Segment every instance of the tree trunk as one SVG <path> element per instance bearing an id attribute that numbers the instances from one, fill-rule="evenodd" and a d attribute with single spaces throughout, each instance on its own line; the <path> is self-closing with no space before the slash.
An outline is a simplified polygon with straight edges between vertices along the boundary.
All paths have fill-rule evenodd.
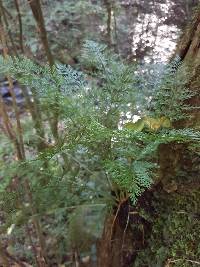
<path id="1" fill-rule="evenodd" d="M 190 153 L 185 145 L 175 143 L 171 144 L 161 144 L 159 151 L 159 182 L 152 190 L 150 196 L 145 192 L 135 208 L 129 206 L 129 211 L 124 214 L 123 210 L 127 208 L 127 204 L 120 208 L 120 211 L 113 225 L 114 216 L 112 213 L 106 221 L 103 235 L 98 247 L 99 260 L 98 267 L 132 267 L 169 266 L 191 266 L 193 261 L 199 264 L 198 257 L 198 244 L 199 234 L 196 229 L 195 219 L 194 219 L 187 224 L 187 220 L 183 216 L 195 218 L 198 214 L 200 207 L 198 188 L 200 188 L 200 181 L 196 178 L 200 176 L 199 163 L 199 157 Z M 189 66 L 190 72 L 186 86 L 191 91 L 196 93 L 188 102 L 193 106 L 200 106 L 200 7 L 199 7 L 191 23 L 182 36 L 179 41 L 173 58 L 178 55 L 181 59 L 183 64 Z M 194 109 L 190 112 L 191 118 L 175 124 L 175 127 L 182 128 L 192 127 L 198 129 L 200 125 L 200 109 Z M 147 220 L 137 214 L 144 210 L 146 205 Z M 175 247 L 173 252 L 170 250 L 176 242 L 177 248 Z M 179 177 L 179 173 L 184 173 L 184 179 Z M 126 228 L 126 238 L 123 237 Z M 188 239 L 184 239 L 185 232 Z M 123 242 L 127 249 L 124 250 Z M 170 235 L 166 237 L 169 230 Z M 148 222 L 148 215 L 151 219 Z M 124 217 L 127 223 L 124 223 Z M 126 260 L 129 257 L 131 261 Z M 179 233 L 181 228 L 182 234 Z M 190 204 L 194 201 L 195 204 Z"/>
<path id="2" fill-rule="evenodd" d="M 175 52 L 175 56 L 179 56 L 183 62 L 185 64 L 189 67 L 190 71 L 190 75 L 188 78 L 188 82 L 187 86 L 195 95 L 191 98 L 189 102 L 192 106 L 196 107 L 200 106 L 200 5 L 199 5 L 189 26 L 187 26 L 186 30 L 181 37 L 179 41 Z M 200 123 L 199 119 L 200 113 L 200 109 L 194 109 L 191 113 L 192 117 L 189 121 L 185 122 L 184 121 L 184 125 L 192 127 L 200 127 Z"/>
<path id="3" fill-rule="evenodd" d="M 199 193 L 200 183 L 199 156 L 192 151 L 188 149 L 188 145 L 173 143 L 168 144 L 162 144 L 159 149 L 159 179 L 161 187 L 155 189 L 153 202 L 157 202 L 154 206 L 157 213 L 157 218 L 153 219 L 153 223 L 152 228 L 157 230 L 159 225 L 159 234 L 152 230 L 151 237 L 148 241 L 148 248 L 145 253 L 148 255 L 149 251 L 154 258 L 154 264 L 157 266 L 192 266 L 192 261 L 199 264 L 198 257 L 199 259 L 198 244 L 200 227 L 196 225 L 194 217 L 196 217 L 200 208 Z M 185 104 L 190 104 L 193 108 L 188 112 L 190 117 L 186 119 L 178 121 L 174 126 L 176 128 L 193 128 L 199 130 L 200 124 L 199 120 L 200 116 L 200 82 L 200 5 L 195 13 L 191 23 L 187 27 L 180 39 L 177 45 L 173 58 L 179 56 L 183 66 L 186 66 L 188 70 L 188 75 L 185 87 L 194 94 Z M 162 250 L 163 255 L 151 251 L 156 247 L 157 251 Z M 182 234 L 180 237 L 179 227 L 182 228 Z M 160 264 L 158 258 L 155 262 L 156 257 L 161 257 Z M 190 216 L 192 221 L 187 221 Z M 180 216 L 181 211 L 184 215 Z M 174 246 L 174 250 L 170 249 Z M 145 266 L 153 266 L 150 264 Z"/>
<path id="4" fill-rule="evenodd" d="M 104 224 L 104 230 L 101 239 L 97 245 L 98 267 L 132 267 L 133 262 L 135 259 L 138 251 L 143 250 L 147 245 L 146 239 L 149 235 L 151 224 L 145 219 L 140 216 L 139 211 L 142 210 L 147 214 L 151 213 L 152 205 L 151 207 L 152 192 L 146 191 L 139 199 L 136 206 L 132 206 L 130 200 L 126 198 L 119 203 L 117 208 L 113 208 L 113 214 L 108 214 Z"/>
<path id="5" fill-rule="evenodd" d="M 40 0 L 30 0 L 32 1 L 28 1 L 32 11 L 34 17 L 37 23 L 38 28 L 40 35 L 41 40 L 47 57 L 48 61 L 51 67 L 54 63 L 54 60 L 52 55 L 51 52 L 48 41 L 47 34 L 46 30 L 45 25 L 44 19 L 41 6 Z"/>
<path id="6" fill-rule="evenodd" d="M 15 6 L 17 12 L 19 27 L 19 38 L 21 51 L 22 53 L 24 52 L 23 37 L 23 30 L 22 19 L 20 9 L 18 0 L 14 0 Z"/>
<path id="7" fill-rule="evenodd" d="M 121 267 L 123 263 L 122 262 L 122 242 L 123 230 L 121 226 L 120 225 L 119 218 L 116 219 L 116 221 L 115 221 L 115 217 L 116 216 L 112 215 L 107 217 L 105 222 L 103 234 L 102 238 L 99 244 L 99 252 L 98 263 L 98 267 L 103 267 L 101 266 L 108 267 Z"/>
<path id="8" fill-rule="evenodd" d="M 40 0 L 30 0 L 32 1 L 28 1 L 32 11 L 34 17 L 37 23 L 38 28 L 40 35 L 41 40 L 47 57 L 49 64 L 52 67 L 54 64 L 54 59 L 51 52 L 48 41 L 43 14 L 41 5 Z M 52 112 L 53 114 L 52 118 L 49 118 L 50 127 L 54 138 L 57 143 L 58 139 L 58 120 L 59 114 L 58 109 L 57 96 L 55 96 L 54 108 Z"/>
<path id="9" fill-rule="evenodd" d="M 111 27 L 112 23 L 112 5 L 111 0 L 104 0 L 104 4 L 106 8 L 107 12 L 107 31 L 106 36 L 107 42 L 110 47 L 112 46 L 112 31 Z"/>

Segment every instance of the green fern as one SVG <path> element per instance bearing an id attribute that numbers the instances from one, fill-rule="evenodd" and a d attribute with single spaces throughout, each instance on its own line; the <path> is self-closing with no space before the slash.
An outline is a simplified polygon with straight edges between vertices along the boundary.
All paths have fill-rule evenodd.
<path id="1" fill-rule="evenodd" d="M 53 237 L 56 233 L 59 237 L 58 248 L 63 243 L 66 249 L 68 245 L 67 238 L 69 237 L 72 245 L 82 246 L 76 232 L 80 230 L 80 234 L 93 239 L 97 238 L 99 232 L 94 226 L 101 209 L 93 216 L 93 210 L 84 207 L 108 207 L 114 205 L 111 191 L 115 188 L 129 195 L 134 205 L 136 204 L 139 196 L 153 185 L 158 167 L 158 151 L 161 144 L 183 144 L 187 147 L 193 149 L 199 146 L 200 138 L 200 133 L 192 129 L 173 129 L 171 122 L 185 115 L 179 105 L 192 96 L 185 91 L 180 94 L 183 83 L 178 76 L 171 71 L 166 75 L 160 77 L 160 82 L 155 83 L 158 87 L 152 103 L 152 110 L 147 109 L 138 123 L 134 124 L 131 118 L 139 112 L 137 95 L 141 91 L 135 66 L 129 66 L 118 57 L 107 50 L 106 46 L 97 44 L 93 42 L 87 42 L 84 47 L 84 60 L 86 66 L 90 67 L 92 78 L 88 78 L 85 74 L 70 67 L 58 65 L 52 68 L 48 66 L 40 66 L 25 58 L 10 58 L 6 61 L 0 56 L 0 72 L 4 73 L 8 72 L 21 83 L 32 88 L 39 100 L 37 104 L 42 112 L 42 123 L 45 127 L 45 134 L 44 138 L 47 145 L 42 151 L 38 151 L 35 144 L 40 137 L 35 134 L 34 125 L 29 119 L 24 131 L 25 148 L 27 159 L 23 162 L 17 162 L 7 165 L 1 160 L 1 184 L 0 207 L 6 218 L 5 227 L 1 230 L 5 233 L 7 229 L 17 222 L 17 227 L 22 229 L 33 216 L 30 212 L 30 207 L 22 186 L 16 192 L 12 191 L 9 195 L 7 191 L 11 185 L 14 177 L 18 177 L 21 185 L 25 179 L 29 180 L 33 203 L 37 208 L 37 217 L 49 222 L 44 231 Z M 54 116 L 54 107 L 58 113 L 59 125 L 58 139 L 56 143 L 51 142 L 52 134 L 47 122 Z M 87 227 L 94 227 L 94 234 L 88 236 Z M 81 224 L 79 215 L 84 215 L 84 220 Z M 173 94 L 177 94 L 171 101 L 168 97 Z M 18 205 L 16 199 L 20 199 L 23 205 Z M 34 134 L 36 136 L 34 142 L 30 142 Z M 10 147 L 6 153 L 12 154 Z M 4 149 L 0 149 L 0 153 L 5 154 Z M 7 146 L 7 138 L 4 146 Z"/>

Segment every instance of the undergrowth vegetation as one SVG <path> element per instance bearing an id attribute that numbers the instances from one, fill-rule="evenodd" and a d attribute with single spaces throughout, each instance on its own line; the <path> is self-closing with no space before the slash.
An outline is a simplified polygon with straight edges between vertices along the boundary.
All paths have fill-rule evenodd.
<path id="1" fill-rule="evenodd" d="M 0 228 L 1 238 L 7 240 L 9 253 L 16 258 L 25 258 L 29 263 L 38 265 L 44 261 L 47 266 L 64 263 L 71 264 L 90 254 L 90 259 L 96 261 L 96 241 L 101 237 L 106 215 L 113 212 L 113 207 L 117 207 L 123 201 L 130 198 L 133 206 L 137 203 L 138 198 L 143 192 L 159 182 L 159 167 L 158 153 L 161 145 L 168 144 L 179 145 L 183 144 L 194 153 L 197 153 L 200 137 L 200 133 L 194 129 L 185 128 L 177 129 L 173 126 L 179 118 L 186 118 L 186 113 L 191 107 L 183 103 L 192 96 L 184 85 L 185 70 L 178 60 L 164 67 L 163 72 L 159 74 L 150 95 L 151 83 L 151 77 L 145 78 L 146 73 L 141 74 L 139 67 L 125 64 L 120 58 L 109 51 L 106 46 L 87 41 L 83 47 L 81 68 L 77 70 L 69 66 L 59 65 L 51 67 L 47 66 L 40 66 L 25 57 L 0 58 L 0 72 L 18 80 L 21 85 L 29 112 L 21 115 L 16 112 L 9 117 L 5 107 L 2 103 L 1 116 L 1 125 L 2 129 L 0 153 L 2 157 L 0 164 L 1 168 L 0 175 L 1 180 L 0 187 L 0 216 L 3 223 Z M 139 115 L 140 119 L 134 123 L 134 115 Z M 146 101 L 146 110 L 139 105 Z M 20 122 L 22 130 L 18 131 Z"/>

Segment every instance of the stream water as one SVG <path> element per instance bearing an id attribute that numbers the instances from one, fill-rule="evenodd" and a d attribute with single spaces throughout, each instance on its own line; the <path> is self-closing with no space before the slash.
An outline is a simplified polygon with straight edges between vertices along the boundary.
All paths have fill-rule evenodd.
<path id="1" fill-rule="evenodd" d="M 12 104 L 12 97 L 9 89 L 9 85 L 7 80 L 6 79 L 2 79 L 0 82 L 0 93 L 5 103 L 8 105 Z M 13 84 L 13 89 L 16 97 L 16 101 L 18 105 L 22 107 L 23 106 L 25 101 L 21 90 L 17 81 L 14 81 Z"/>

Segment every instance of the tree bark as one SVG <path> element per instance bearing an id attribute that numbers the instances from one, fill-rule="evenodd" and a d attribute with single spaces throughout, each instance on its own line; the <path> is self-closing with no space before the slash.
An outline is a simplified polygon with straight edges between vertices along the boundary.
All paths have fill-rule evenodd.
<path id="1" fill-rule="evenodd" d="M 24 52 L 23 37 L 23 30 L 22 19 L 20 9 L 18 0 L 14 0 L 15 5 L 18 17 L 19 29 L 19 38 L 21 51 L 22 53 Z"/>
<path id="2" fill-rule="evenodd" d="M 37 23 L 38 28 L 40 35 L 41 40 L 48 60 L 50 66 L 53 66 L 54 62 L 54 60 L 49 46 L 46 29 L 45 26 L 44 18 L 43 16 L 42 9 L 41 5 L 40 0 L 28 0 L 30 6 L 34 17 Z"/>
<path id="3" fill-rule="evenodd" d="M 192 19 L 191 23 L 187 26 L 185 31 L 178 42 L 177 47 L 175 51 L 175 55 L 173 57 L 178 55 L 181 59 L 183 63 L 188 66 L 190 73 L 188 73 L 188 79 L 187 88 L 195 94 L 188 102 L 191 106 L 198 107 L 191 112 L 190 111 L 191 119 L 186 122 L 182 123 L 186 126 L 199 128 L 200 126 L 199 118 L 200 114 L 200 109 L 198 108 L 200 105 L 200 5 L 199 5 Z"/>
<path id="4" fill-rule="evenodd" d="M 43 14 L 41 5 L 40 0 L 28 0 L 30 6 L 34 17 L 37 23 L 38 28 L 40 35 L 41 40 L 47 57 L 49 64 L 52 67 L 54 64 L 54 59 L 51 52 L 48 41 Z M 58 112 L 58 108 L 57 97 L 55 97 L 55 104 L 53 112 L 52 110 L 53 116 L 49 120 L 50 125 L 53 136 L 56 142 L 58 141 L 58 119 L 59 115 Z"/>
<path id="5" fill-rule="evenodd" d="M 195 178 L 200 176 L 200 172 L 196 171 L 198 163 L 198 159 L 194 152 L 189 151 L 187 145 L 174 143 L 169 144 L 164 144 L 160 146 L 159 153 L 159 179 L 162 185 L 162 188 L 160 192 L 160 202 L 162 202 L 163 196 L 162 196 L 166 191 L 170 200 L 179 196 L 181 200 L 188 197 L 188 191 L 190 195 L 197 195 L 196 192 L 200 185 L 200 180 Z M 200 119 L 200 40 L 200 5 L 199 5 L 191 22 L 187 26 L 185 31 L 178 42 L 175 52 L 172 57 L 172 59 L 178 56 L 180 57 L 182 66 L 187 68 L 187 74 L 185 87 L 194 95 L 185 102 L 193 107 L 188 113 L 189 117 L 174 124 L 174 128 L 191 128 L 199 130 L 200 126 L 199 117 Z M 177 202 L 174 202 L 172 208 L 172 212 L 176 210 Z M 197 247 L 194 247 L 192 254 L 197 254 Z M 184 179 L 180 179 L 179 173 L 184 173 Z M 187 233 L 187 224 L 182 230 Z M 192 205 L 189 212 L 193 213 L 194 211 Z M 196 206 L 198 206 L 198 199 L 196 199 Z M 180 240 L 184 245 L 185 240 Z M 170 255 L 173 258 L 178 256 Z M 178 67 L 177 72 L 181 71 Z M 168 266 L 168 260 L 165 266 Z M 162 217 L 162 214 L 158 215 Z M 164 204 L 161 203 L 160 206 Z"/>
<path id="6" fill-rule="evenodd" d="M 106 8 L 107 12 L 107 32 L 106 34 L 107 38 L 107 42 L 110 47 L 112 46 L 112 31 L 111 27 L 112 21 L 112 5 L 111 0 L 104 0 L 104 4 Z"/>
<path id="7" fill-rule="evenodd" d="M 103 267 L 101 266 L 108 267 L 121 267 L 122 261 L 122 241 L 121 239 L 123 235 L 123 230 L 120 226 L 118 219 L 117 219 L 114 224 L 115 216 L 111 215 L 106 218 L 104 228 L 103 234 L 99 244 L 99 252 L 98 263 L 98 267 Z"/>

